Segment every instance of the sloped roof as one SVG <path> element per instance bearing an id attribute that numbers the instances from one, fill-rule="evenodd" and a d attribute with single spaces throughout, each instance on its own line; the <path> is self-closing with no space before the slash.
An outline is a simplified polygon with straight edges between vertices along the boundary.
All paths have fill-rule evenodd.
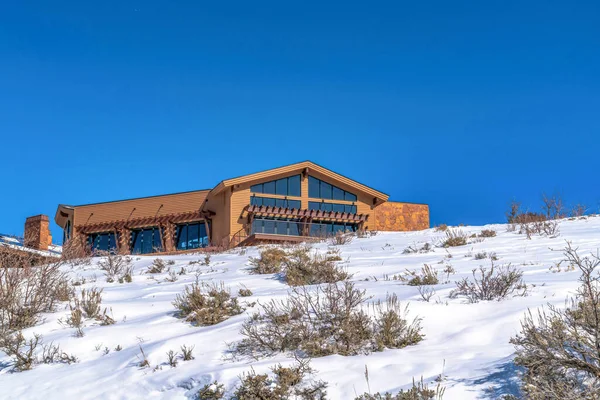
<path id="1" fill-rule="evenodd" d="M 381 200 L 386 202 L 389 197 L 388 195 L 335 172 L 310 161 L 305 161 L 288 165 L 259 172 L 246 175 L 221 181 L 211 192 L 212 195 L 218 194 L 225 188 L 266 178 L 275 175 L 290 173 L 303 170 L 307 168 L 309 172 L 313 170 L 334 180 L 340 182 Z"/>

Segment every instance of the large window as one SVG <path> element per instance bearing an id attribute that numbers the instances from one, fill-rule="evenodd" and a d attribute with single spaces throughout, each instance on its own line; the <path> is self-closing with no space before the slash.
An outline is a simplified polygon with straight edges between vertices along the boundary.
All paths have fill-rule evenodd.
<path id="1" fill-rule="evenodd" d="M 114 252 L 118 247 L 117 243 L 118 237 L 114 232 L 105 232 L 101 233 L 94 233 L 88 235 L 88 243 L 93 253 L 101 251 L 105 251 Z"/>
<path id="2" fill-rule="evenodd" d="M 309 204 L 309 210 L 315 210 L 328 211 L 339 212 L 350 213 L 357 214 L 357 206 L 353 205 L 337 203 L 333 203 L 319 202 L 309 201 L 308 206 Z"/>
<path id="3" fill-rule="evenodd" d="M 282 218 L 261 218 L 252 220 L 252 234 L 259 233 L 300 236 L 301 228 L 302 223 L 300 221 Z"/>
<path id="4" fill-rule="evenodd" d="M 71 236 L 71 221 L 69 220 L 67 220 L 63 233 L 63 244 L 70 240 Z"/>
<path id="5" fill-rule="evenodd" d="M 275 198 L 266 197 L 252 196 L 250 200 L 250 205 L 263 206 L 284 207 L 292 209 L 301 209 L 301 204 L 300 200 L 279 199 Z"/>
<path id="6" fill-rule="evenodd" d="M 309 176 L 309 197 L 314 198 L 318 198 L 330 200 L 357 201 L 357 197 L 356 195 L 316 178 Z"/>
<path id="7" fill-rule="evenodd" d="M 161 238 L 162 232 L 158 227 L 150 227 L 148 228 L 131 230 L 132 254 L 147 254 L 162 251 L 162 242 Z"/>
<path id="8" fill-rule="evenodd" d="M 177 250 L 183 250 L 194 249 L 209 246 L 209 241 L 208 236 L 206 231 L 206 227 L 203 221 L 199 222 L 195 222 L 177 225 L 176 236 L 176 246 Z"/>
<path id="9" fill-rule="evenodd" d="M 317 222 L 310 224 L 310 236 L 317 237 L 325 237 L 332 236 L 339 232 L 345 233 L 346 232 L 354 232 L 358 230 L 358 225 L 354 223 L 348 223 L 328 221 L 317 221 Z"/>
<path id="10" fill-rule="evenodd" d="M 273 194 L 285 196 L 292 196 L 301 197 L 301 178 L 299 174 L 294 176 L 288 177 L 255 185 L 251 186 L 251 192 L 254 193 Z"/>

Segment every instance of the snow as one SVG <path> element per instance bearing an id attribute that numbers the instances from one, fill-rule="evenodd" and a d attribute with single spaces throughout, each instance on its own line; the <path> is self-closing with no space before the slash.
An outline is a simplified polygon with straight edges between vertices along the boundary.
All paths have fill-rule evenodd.
<path id="1" fill-rule="evenodd" d="M 51 257 L 52 256 L 56 257 L 60 256 L 62 250 L 62 246 L 53 244 L 49 246 L 48 251 L 37 250 L 31 248 L 25 247 L 23 243 L 23 239 L 15 236 L 10 235 L 6 235 L 0 234 L 0 246 L 5 246 L 14 249 L 39 254 L 39 255 Z"/>
<path id="2" fill-rule="evenodd" d="M 445 233 L 432 230 L 402 233 L 380 233 L 369 238 L 355 238 L 352 243 L 338 247 L 353 281 L 375 301 L 385 299 L 387 293 L 396 293 L 401 301 L 410 304 L 410 317 L 421 316 L 425 339 L 414 346 L 357 356 L 345 357 L 336 355 L 312 359 L 311 366 L 317 371 L 316 378 L 328 382 L 328 399 L 350 399 L 368 390 L 363 371 L 368 366 L 371 392 L 397 391 L 411 386 L 413 377 L 430 383 L 443 373 L 446 400 L 459 399 L 496 398 L 503 394 L 514 393 L 518 386 L 517 370 L 512 362 L 514 349 L 508 340 L 519 331 L 520 320 L 526 311 L 550 303 L 561 307 L 577 287 L 578 271 L 553 272 L 549 269 L 564 258 L 561 251 L 569 240 L 583 254 L 596 251 L 600 246 L 600 217 L 588 217 L 581 219 L 560 221 L 560 235 L 554 238 L 533 236 L 531 240 L 515 232 L 508 232 L 505 225 L 469 226 L 459 228 L 471 234 L 487 229 L 496 229 L 498 236 L 463 246 L 446 249 L 435 247 L 432 252 L 421 254 L 402 254 L 409 245 L 440 242 Z M 196 327 L 175 317 L 172 300 L 196 279 L 225 283 L 235 294 L 242 285 L 252 290 L 253 296 L 239 299 L 242 303 L 281 298 L 287 294 L 289 287 L 273 275 L 250 275 L 248 258 L 259 254 L 259 248 L 251 247 L 212 255 L 209 266 L 188 263 L 205 259 L 201 253 L 161 257 L 176 262 L 169 267 L 176 272 L 185 267 L 187 273 L 174 282 L 165 281 L 169 274 L 145 274 L 155 257 L 135 257 L 133 283 L 107 283 L 96 265 L 66 267 L 74 280 L 86 279 L 86 283 L 78 288 L 103 287 L 103 306 L 111 310 L 116 324 L 104 327 L 88 321 L 82 338 L 74 338 L 74 329 L 61 325 L 58 320 L 67 316 L 67 307 L 63 304 L 55 313 L 47 314 L 43 322 L 25 331 L 25 335 L 42 334 L 45 343 L 53 342 L 80 359 L 76 364 L 37 365 L 32 371 L 10 373 L 9 358 L 0 352 L 0 399 L 191 399 L 204 384 L 219 380 L 229 392 L 239 381 L 239 376 L 252 368 L 260 374 L 278 363 L 289 364 L 293 361 L 288 353 L 257 361 L 230 356 L 228 345 L 241 340 L 240 330 L 242 322 L 259 307 L 248 307 L 244 313 L 211 327 Z M 457 280 L 471 275 L 471 271 L 481 265 L 489 267 L 489 260 L 475 260 L 474 255 L 481 251 L 495 252 L 499 258 L 497 264 L 517 266 L 524 271 L 524 280 L 530 287 L 530 295 L 505 300 L 468 304 L 464 298 L 450 299 L 449 294 Z M 435 286 L 436 294 L 429 303 L 421 299 L 417 289 L 391 278 L 407 269 L 420 269 L 425 263 L 441 270 L 448 263 L 456 270 L 449 283 Z M 181 361 L 175 369 L 167 365 L 167 350 L 179 351 L 181 345 L 194 346 L 194 361 Z M 151 368 L 139 368 L 140 345 L 148 357 Z M 313 245 L 319 251 L 327 251 L 328 243 Z M 120 344 L 122 351 L 114 350 Z"/>

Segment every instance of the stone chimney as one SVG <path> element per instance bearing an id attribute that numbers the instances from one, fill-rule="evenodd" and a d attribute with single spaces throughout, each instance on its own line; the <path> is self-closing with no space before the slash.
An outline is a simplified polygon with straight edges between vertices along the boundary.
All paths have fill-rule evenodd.
<path id="1" fill-rule="evenodd" d="M 49 228 L 49 217 L 43 214 L 30 217 L 27 218 L 25 223 L 24 238 L 24 245 L 27 247 L 39 250 L 48 250 L 48 246 L 52 244 L 52 237 Z"/>

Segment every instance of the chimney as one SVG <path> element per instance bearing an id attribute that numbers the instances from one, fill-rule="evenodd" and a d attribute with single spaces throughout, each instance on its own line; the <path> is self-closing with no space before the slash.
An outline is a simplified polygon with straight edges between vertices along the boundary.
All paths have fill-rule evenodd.
<path id="1" fill-rule="evenodd" d="M 43 250 L 47 251 L 52 242 L 52 237 L 49 228 L 49 218 L 45 215 L 35 215 L 37 216 L 28 217 L 25 222 L 24 241 L 24 246 L 27 247 L 39 250 Z"/>

